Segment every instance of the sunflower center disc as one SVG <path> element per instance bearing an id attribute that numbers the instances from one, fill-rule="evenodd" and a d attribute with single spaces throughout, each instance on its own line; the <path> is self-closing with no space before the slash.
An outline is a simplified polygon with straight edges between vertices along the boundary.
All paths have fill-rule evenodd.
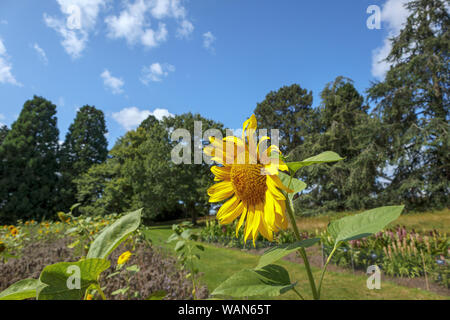
<path id="1" fill-rule="evenodd" d="M 267 188 L 266 179 L 266 175 L 262 174 L 261 170 L 264 166 L 257 164 L 237 164 L 232 166 L 231 171 L 231 181 L 235 192 L 242 201 L 246 202 L 250 205 L 255 205 L 259 203 L 264 203 L 265 195 Z"/>

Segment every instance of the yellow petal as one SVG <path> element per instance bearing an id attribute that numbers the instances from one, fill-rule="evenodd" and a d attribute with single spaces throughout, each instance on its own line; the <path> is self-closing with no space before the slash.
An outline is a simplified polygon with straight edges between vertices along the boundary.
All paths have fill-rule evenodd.
<path id="1" fill-rule="evenodd" d="M 222 205 L 218 211 L 216 216 L 217 216 L 218 219 L 221 219 L 222 216 L 225 215 L 236 208 L 239 202 L 239 201 L 236 196 L 233 196 L 233 197 Z"/>
<path id="2" fill-rule="evenodd" d="M 244 209 L 244 206 L 242 201 L 240 201 L 236 208 L 225 215 L 221 218 L 221 223 L 224 224 L 228 224 L 232 222 L 243 213 Z"/>
<path id="3" fill-rule="evenodd" d="M 228 198 L 235 193 L 234 192 L 231 182 L 227 181 L 223 181 L 216 184 L 210 187 L 207 192 L 210 197 L 209 202 L 217 202 L 222 201 Z"/>
<path id="4" fill-rule="evenodd" d="M 243 214 L 242 212 L 240 219 L 236 228 L 236 237 L 238 237 L 238 234 L 239 230 L 241 227 L 246 217 L 247 211 L 247 206 L 244 204 Z"/>
<path id="5" fill-rule="evenodd" d="M 230 175 L 231 167 L 227 167 L 223 166 L 221 167 L 217 166 L 213 166 L 211 167 L 211 171 L 215 176 L 215 181 L 221 180 L 225 180 L 229 181 L 230 179 Z"/>

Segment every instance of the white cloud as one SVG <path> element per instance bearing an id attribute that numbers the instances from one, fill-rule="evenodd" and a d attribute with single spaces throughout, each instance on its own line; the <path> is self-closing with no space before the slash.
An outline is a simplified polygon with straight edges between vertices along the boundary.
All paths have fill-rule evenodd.
<path id="1" fill-rule="evenodd" d="M 383 45 L 373 50 L 372 57 L 372 75 L 380 80 L 384 78 L 391 65 L 388 61 L 383 61 L 389 54 L 392 48 L 391 43 L 389 39 L 398 35 L 409 14 L 408 10 L 403 6 L 412 0 L 387 0 L 383 6 L 381 12 L 381 19 L 386 27 L 388 34 L 384 40 Z"/>
<path id="2" fill-rule="evenodd" d="M 108 37 L 115 39 L 125 39 L 129 45 L 134 45 L 139 43 L 150 48 L 155 47 L 167 40 L 168 32 L 165 24 L 160 21 L 164 19 L 174 18 L 178 23 L 177 36 L 182 38 L 188 36 L 193 31 L 194 27 L 191 22 L 186 19 L 186 10 L 179 0 L 136 0 L 132 3 L 126 1 L 123 10 L 117 15 L 111 15 L 105 18 L 105 22 L 108 30 Z M 152 26 L 152 19 L 159 21 L 157 29 Z"/>
<path id="3" fill-rule="evenodd" d="M 160 120 L 164 117 L 172 117 L 173 115 L 166 109 L 162 109 L 158 108 L 153 111 L 147 110 L 141 110 L 136 107 L 130 107 L 122 109 L 121 111 L 112 114 L 113 119 L 114 119 L 123 127 L 127 130 L 131 130 L 137 127 L 140 123 L 151 115 Z"/>
<path id="4" fill-rule="evenodd" d="M 2 114 L 0 114 L 0 127 L 4 126 L 5 124 L 1 121 L 5 120 L 5 116 Z"/>
<path id="5" fill-rule="evenodd" d="M 86 47 L 89 37 L 89 33 L 94 29 L 100 9 L 110 0 L 57 0 L 64 18 L 57 18 L 49 16 L 44 12 L 44 20 L 47 26 L 55 30 L 61 35 L 63 39 L 61 43 L 65 50 L 71 57 L 75 59 L 80 57 L 82 52 Z"/>
<path id="6" fill-rule="evenodd" d="M 182 20 L 177 30 L 177 36 L 180 38 L 188 38 L 191 33 L 193 32 L 194 28 L 193 24 L 190 21 L 186 20 Z"/>
<path id="7" fill-rule="evenodd" d="M 144 66 L 142 69 L 142 74 L 140 79 L 142 83 L 146 85 L 151 81 L 156 82 L 160 82 L 164 78 L 168 76 L 170 72 L 174 72 L 176 68 L 172 65 L 166 63 L 162 64 L 156 62 L 147 67 L 148 66 Z"/>
<path id="8" fill-rule="evenodd" d="M 16 80 L 14 76 L 11 71 L 12 69 L 12 65 L 9 60 L 9 57 L 7 53 L 6 48 L 1 38 L 0 39 L 0 83 L 7 83 L 12 84 L 18 86 L 22 86 L 22 84 Z"/>
<path id="9" fill-rule="evenodd" d="M 111 90 L 112 94 L 118 94 L 123 93 L 123 89 L 122 88 L 124 84 L 124 82 L 121 78 L 113 77 L 109 71 L 109 70 L 105 69 L 100 75 L 103 80 L 105 87 L 106 87 Z"/>
<path id="10" fill-rule="evenodd" d="M 34 43 L 33 47 L 37 53 L 42 62 L 46 65 L 48 64 L 48 59 L 44 50 L 36 43 Z"/>
<path id="11" fill-rule="evenodd" d="M 8 21 L 4 19 L 2 19 L 1 21 L 0 19 L 0 24 L 7 25 L 8 23 Z"/>
<path id="12" fill-rule="evenodd" d="M 215 48 L 213 47 L 213 43 L 214 43 L 216 39 L 214 35 L 209 31 L 203 34 L 203 47 L 212 52 L 215 52 Z"/>

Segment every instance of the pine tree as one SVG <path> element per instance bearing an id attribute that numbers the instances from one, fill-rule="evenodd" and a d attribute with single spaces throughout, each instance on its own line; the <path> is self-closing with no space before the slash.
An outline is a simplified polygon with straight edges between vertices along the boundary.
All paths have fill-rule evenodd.
<path id="1" fill-rule="evenodd" d="M 7 133 L 8 135 L 9 130 L 7 126 L 5 125 L 1 126 L 0 127 L 0 145 L 1 145 L 6 137 Z"/>
<path id="2" fill-rule="evenodd" d="M 450 81 L 449 62 L 450 35 L 449 30 L 449 14 L 446 8 L 448 1 L 436 0 L 414 0 L 406 4 L 410 14 L 405 25 L 398 36 L 392 39 L 392 49 L 386 60 L 392 65 L 384 80 L 373 84 L 368 91 L 370 100 L 377 103 L 376 110 L 383 122 L 383 131 L 385 135 L 387 160 L 393 171 L 390 182 L 383 195 L 385 201 L 395 203 L 406 202 L 408 208 L 420 208 L 448 206 L 450 185 L 449 120 L 449 85 Z"/>
<path id="3" fill-rule="evenodd" d="M 13 222 L 17 219 L 26 219 L 33 218 L 38 219 L 47 218 L 54 214 L 58 177 L 58 164 L 57 159 L 59 131 L 57 127 L 56 106 L 49 101 L 41 97 L 34 96 L 32 100 L 26 101 L 18 118 L 12 125 L 11 129 L 0 147 L 0 156 L 3 160 L 0 166 L 0 219 L 4 222 Z"/>
<path id="4" fill-rule="evenodd" d="M 61 149 L 60 157 L 62 180 L 60 191 L 61 200 L 60 205 L 61 210 L 68 210 L 76 201 L 76 185 L 73 181 L 85 173 L 86 173 L 91 166 L 105 161 L 108 153 L 107 146 L 107 141 L 105 135 L 107 131 L 103 112 L 92 106 L 85 105 L 78 111 L 73 123 L 70 126 Z"/>

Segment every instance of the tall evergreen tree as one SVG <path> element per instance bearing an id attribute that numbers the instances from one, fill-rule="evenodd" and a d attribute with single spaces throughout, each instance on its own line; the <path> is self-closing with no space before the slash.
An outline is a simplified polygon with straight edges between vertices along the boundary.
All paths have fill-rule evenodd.
<path id="1" fill-rule="evenodd" d="M 449 206 L 450 174 L 449 131 L 449 85 L 450 81 L 449 62 L 449 51 L 450 43 L 448 1 L 438 0 L 415 0 L 405 4 L 410 13 L 407 21 L 399 35 L 392 39 L 392 49 L 386 59 L 391 65 L 384 80 L 373 84 L 368 91 L 370 100 L 377 103 L 376 109 L 383 122 L 383 131 L 385 135 L 387 160 L 393 171 L 390 183 L 383 195 L 386 201 L 398 203 L 405 202 L 409 208 Z"/>
<path id="2" fill-rule="evenodd" d="M 280 138 L 279 142 L 281 151 L 286 154 L 302 143 L 305 136 L 311 128 L 310 119 L 312 114 L 311 107 L 313 99 L 312 92 L 301 88 L 297 83 L 289 86 L 284 86 L 277 91 L 272 91 L 267 94 L 265 99 L 260 103 L 258 103 L 254 111 L 258 121 L 258 127 L 269 130 L 272 129 L 278 129 Z"/>
<path id="3" fill-rule="evenodd" d="M 31 218 L 40 219 L 54 214 L 58 177 L 58 164 L 57 159 L 59 131 L 57 127 L 56 106 L 49 101 L 41 97 L 34 96 L 32 100 L 26 101 L 18 118 L 12 125 L 11 129 L 0 147 L 0 156 L 3 160 L 0 165 L 0 220 L 7 222 L 14 222 L 17 218 L 26 219 Z"/>
<path id="4" fill-rule="evenodd" d="M 62 181 L 60 191 L 60 195 L 62 198 L 60 210 L 66 210 L 72 206 L 76 201 L 76 185 L 73 181 L 83 174 L 87 172 L 92 165 L 101 163 L 105 161 L 108 153 L 107 146 L 107 141 L 105 135 L 107 132 L 103 111 L 97 109 L 93 106 L 85 105 L 78 111 L 73 123 L 70 126 L 64 142 L 61 148 L 60 161 L 62 177 Z"/>
<path id="5" fill-rule="evenodd" d="M 379 119 L 368 116 L 368 106 L 364 104 L 364 99 L 354 87 L 351 80 L 339 76 L 334 82 L 326 86 L 321 94 L 322 102 L 317 111 L 319 129 L 305 137 L 305 142 L 293 151 L 293 157 L 298 161 L 328 150 L 334 151 L 347 159 L 334 164 L 306 167 L 299 171 L 299 177 L 312 187 L 310 191 L 299 198 L 297 202 L 302 211 L 307 208 L 331 210 L 358 209 L 373 206 L 376 200 L 374 196 L 379 187 L 377 179 L 378 175 L 378 167 L 382 158 L 378 138 Z"/>
<path id="6" fill-rule="evenodd" d="M 1 145 L 6 137 L 7 133 L 8 135 L 9 130 L 7 126 L 5 125 L 1 126 L 0 127 L 0 145 Z"/>

